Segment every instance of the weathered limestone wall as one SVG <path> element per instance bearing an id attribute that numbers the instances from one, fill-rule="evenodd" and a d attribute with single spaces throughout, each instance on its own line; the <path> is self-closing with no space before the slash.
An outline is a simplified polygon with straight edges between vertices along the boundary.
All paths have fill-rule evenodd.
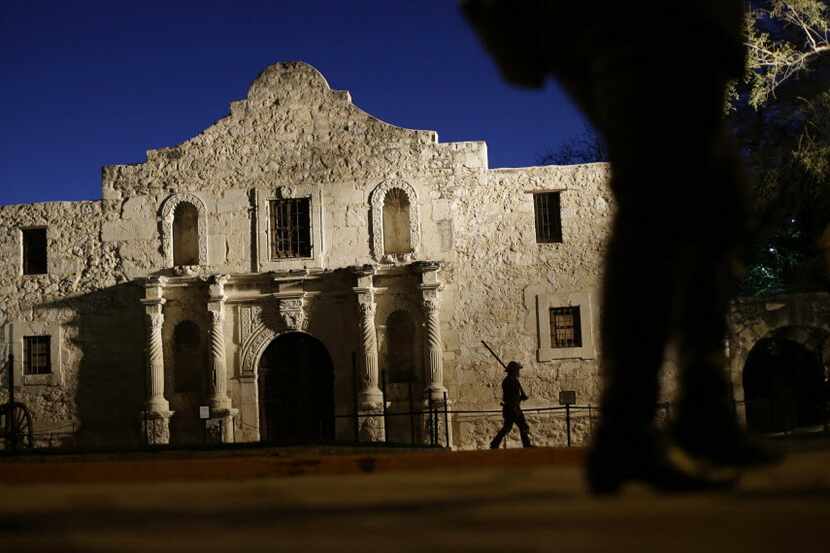
<path id="1" fill-rule="evenodd" d="M 484 339 L 506 361 L 516 359 L 523 363 L 522 381 L 530 398 L 525 407 L 557 405 L 559 390 L 576 390 L 578 404 L 596 403 L 598 397 L 599 293 L 602 261 L 613 204 L 607 185 L 610 170 L 605 163 L 578 166 L 493 170 L 479 181 L 454 188 L 452 207 L 456 262 L 443 273 L 447 309 L 442 314 L 445 321 L 445 365 L 456 409 L 499 409 L 504 371 L 480 343 Z M 590 302 L 582 308 L 584 335 L 592 335 L 593 344 L 582 357 L 539 360 L 540 339 L 549 341 L 549 328 L 540 327 L 537 304 L 544 297 L 553 298 L 551 306 Z M 533 192 L 561 190 L 563 243 L 536 244 Z M 456 438 L 461 447 L 485 447 L 500 424 L 500 416 L 458 416 Z M 533 430 L 538 443 L 564 444 L 564 427 L 560 415 L 541 415 Z"/>
<path id="2" fill-rule="evenodd" d="M 125 279 L 117 245 L 100 240 L 103 221 L 114 214 L 108 202 L 56 202 L 0 207 L 0 249 L 0 324 L 4 329 L 5 343 L 14 345 L 17 398 L 33 411 L 35 431 L 43 433 L 55 432 L 53 445 L 71 437 L 79 443 L 116 445 L 127 443 L 134 439 L 136 413 L 142 399 L 143 344 L 141 338 L 143 320 L 138 309 L 139 290 Z M 22 376 L 22 336 L 27 334 L 51 334 L 54 373 L 49 376 Z M 48 274 L 22 276 L 22 228 L 47 226 Z M 7 374 L 3 373 L 0 402 L 7 399 Z"/>
<path id="3" fill-rule="evenodd" d="M 411 186 L 423 222 L 416 236 L 422 240 L 415 258 L 438 258 L 452 250 L 452 240 L 446 203 L 439 200 L 442 188 L 468 185 L 486 169 L 486 149 L 483 143 L 438 144 L 435 132 L 402 129 L 379 121 L 353 105 L 347 92 L 332 91 L 318 71 L 304 64 L 277 64 L 266 69 L 251 86 L 247 99 L 231 104 L 231 113 L 198 136 L 175 147 L 148 151 L 145 164 L 107 166 L 103 173 L 103 197 L 121 205 L 120 218 L 105 225 L 102 238 L 117 243 L 123 252 L 125 272 L 133 278 L 169 266 L 162 256 L 157 219 L 164 201 L 173 194 L 194 194 L 204 203 L 207 217 L 209 269 L 224 272 L 313 267 L 339 267 L 376 261 L 371 252 L 371 192 L 381 184 Z M 323 231 L 315 245 L 315 260 L 274 264 L 265 259 L 268 201 L 280 195 L 311 197 Z M 250 201 L 250 191 L 256 191 L 257 206 Z M 259 252 L 252 264 L 251 251 L 258 245 Z M 257 228 L 252 246 L 252 222 Z"/>
<path id="4" fill-rule="evenodd" d="M 441 262 L 440 312 L 444 378 L 454 409 L 497 409 L 503 372 L 479 343 L 483 338 L 506 359 L 521 359 L 530 406 L 555 404 L 560 390 L 576 390 L 578 404 L 597 403 L 600 269 L 612 208 L 606 164 L 488 171 L 486 145 L 480 142 L 438 144 L 435 132 L 402 129 L 379 121 L 353 105 L 347 92 L 332 91 L 318 71 L 302 63 L 269 66 L 253 83 L 246 99 L 232 103 L 230 114 L 194 138 L 174 147 L 148 151 L 146 163 L 105 167 L 101 201 L 0 207 L 4 272 L 0 276 L 0 323 L 26 323 L 35 334 L 59 327 L 61 348 L 59 383 L 31 382 L 23 386 L 21 399 L 35 408 L 37 431 L 53 423 L 80 426 L 79 438 L 90 444 L 139 444 L 139 416 L 145 397 L 145 324 L 143 279 L 158 275 L 175 276 L 165 294 L 163 330 L 166 395 L 174 414 L 174 434 L 196 441 L 199 431 L 194 409 L 205 397 L 175 391 L 172 336 L 177 322 L 192 320 L 203 332 L 205 348 L 209 326 L 207 285 L 199 277 L 219 273 L 264 275 L 298 269 L 327 272 L 364 264 L 399 266 L 401 273 L 374 276 L 379 357 L 385 356 L 385 323 L 393 311 L 403 309 L 414 320 L 418 380 L 413 388 L 421 399 L 426 385 L 424 292 L 409 264 L 419 259 Z M 360 341 L 353 274 L 320 290 L 309 280 L 308 332 L 323 341 L 335 364 L 337 413 L 352 410 L 351 358 Z M 260 284 L 257 290 L 230 285 L 223 323 L 229 391 L 237 417 L 237 439 L 256 440 L 257 400 L 251 375 L 243 375 L 244 305 L 270 306 L 277 288 Z M 272 261 L 267 254 L 268 201 L 283 197 L 311 197 L 314 250 L 311 259 Z M 411 205 L 413 254 L 390 259 L 384 256 L 379 212 L 385 192 L 393 187 L 404 190 Z M 560 357 L 539 353 L 549 332 L 540 316 L 547 308 L 575 303 L 583 306 L 584 347 L 579 355 Z M 199 266 L 173 270 L 170 223 L 178 202 L 188 202 L 198 209 Z M 561 244 L 536 244 L 532 191 L 561 191 L 564 239 Z M 20 277 L 20 226 L 49 226 L 49 276 Z M 454 441 L 462 447 L 485 446 L 500 420 L 498 415 L 481 418 L 460 416 L 453 422 Z M 557 424 L 536 424 L 538 443 L 563 443 L 561 418 Z M 400 410 L 407 397 L 399 385 L 391 393 Z M 349 422 L 338 421 L 338 437 L 350 432 Z M 587 422 L 575 423 L 584 435 Z"/>

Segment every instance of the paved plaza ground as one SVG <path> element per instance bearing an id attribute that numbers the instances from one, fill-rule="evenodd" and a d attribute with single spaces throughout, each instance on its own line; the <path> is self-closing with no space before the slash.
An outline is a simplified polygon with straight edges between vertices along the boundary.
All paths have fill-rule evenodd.
<path id="1" fill-rule="evenodd" d="M 781 466 L 745 474 L 736 489 L 727 493 L 661 497 L 640 486 L 630 486 L 618 497 L 597 500 L 586 493 L 581 472 L 582 450 L 545 448 L 466 452 L 374 450 L 370 448 L 338 451 L 295 449 L 116 455 L 7 458 L 0 460 L 0 547 L 3 552 L 56 551 L 182 552 L 289 551 L 393 551 L 434 553 L 448 551 L 517 552 L 532 551 L 633 552 L 724 551 L 827 551 L 830 531 L 830 450 L 822 447 L 792 452 Z"/>

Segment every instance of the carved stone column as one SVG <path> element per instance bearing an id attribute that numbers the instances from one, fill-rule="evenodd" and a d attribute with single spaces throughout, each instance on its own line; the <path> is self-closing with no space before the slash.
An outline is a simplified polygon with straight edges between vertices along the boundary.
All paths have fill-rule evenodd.
<path id="1" fill-rule="evenodd" d="M 426 394 L 428 399 L 434 402 L 443 402 L 444 394 L 447 390 L 443 383 L 443 346 L 440 325 L 440 305 L 439 296 L 440 282 L 438 282 L 437 274 L 440 267 L 437 262 L 420 262 L 416 265 L 416 269 L 421 275 L 421 283 L 418 288 L 420 289 L 424 318 L 424 325 L 425 329 L 423 350 L 424 356 L 424 366 L 426 370 L 427 380 Z"/>
<path id="2" fill-rule="evenodd" d="M 145 284 L 145 298 L 141 300 L 145 307 L 146 341 L 145 349 L 146 353 L 146 385 L 147 395 L 144 409 L 141 414 L 142 432 L 148 444 L 168 444 L 170 440 L 169 420 L 173 413 L 169 408 L 169 404 L 164 395 L 165 373 L 163 350 L 163 338 L 162 331 L 164 319 L 163 306 L 166 301 L 163 296 L 163 289 L 165 282 L 164 277 L 155 277 L 147 280 Z"/>
<path id="3" fill-rule="evenodd" d="M 208 403 L 210 407 L 212 424 L 219 424 L 220 428 L 218 433 L 221 437 L 221 441 L 226 443 L 234 441 L 233 420 L 238 411 L 231 406 L 231 400 L 227 392 L 227 376 L 224 327 L 225 309 L 225 299 L 224 286 L 228 279 L 228 275 L 215 275 L 210 279 L 208 309 L 211 323 L 209 335 L 210 349 L 209 374 L 208 382 L 209 396 Z"/>
<path id="4" fill-rule="evenodd" d="M 360 412 L 366 415 L 361 417 L 360 424 L 360 439 L 371 441 L 382 441 L 384 437 L 383 416 L 383 397 L 379 386 L 378 353 L 375 322 L 375 301 L 373 283 L 374 268 L 370 265 L 352 269 L 357 278 L 357 286 L 353 289 L 357 296 L 360 337 L 359 352 L 359 387 L 358 398 Z"/>
<path id="5" fill-rule="evenodd" d="M 426 383 L 424 402 L 425 407 L 430 414 L 425 422 L 427 427 L 426 437 L 435 432 L 438 444 L 449 447 L 451 443 L 451 431 L 447 426 L 450 416 L 443 417 L 443 410 L 448 406 L 449 400 L 445 406 L 445 397 L 448 391 L 444 384 L 443 361 L 443 345 L 440 324 L 440 299 L 439 292 L 441 285 L 437 275 L 441 265 L 437 262 L 423 261 L 415 264 L 414 268 L 421 276 L 421 282 L 418 287 L 421 292 L 421 297 L 424 319 L 424 341 L 423 348 L 424 364 L 427 382 Z M 436 408 L 438 413 L 437 420 L 431 420 L 435 413 Z M 446 436 L 450 436 L 449 442 Z"/>

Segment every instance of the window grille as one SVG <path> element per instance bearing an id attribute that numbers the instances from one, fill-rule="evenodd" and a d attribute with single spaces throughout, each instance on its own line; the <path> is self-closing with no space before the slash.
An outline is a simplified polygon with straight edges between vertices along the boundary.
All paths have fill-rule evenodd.
<path id="1" fill-rule="evenodd" d="M 288 198 L 270 201 L 270 242 L 272 259 L 303 258 L 312 257 L 310 207 L 310 198 Z"/>
<path id="2" fill-rule="evenodd" d="M 51 363 L 51 336 L 26 336 L 24 339 L 24 374 L 29 375 L 48 374 L 52 372 Z"/>
<path id="3" fill-rule="evenodd" d="M 546 192 L 544 193 L 534 193 L 534 205 L 536 225 L 536 239 L 537 243 L 562 243 L 562 237 L 560 192 Z"/>
<path id="4" fill-rule="evenodd" d="M 582 347 L 580 311 L 579 306 L 550 308 L 550 320 L 551 348 L 558 348 Z"/>
<path id="5" fill-rule="evenodd" d="M 23 274 L 28 275 L 47 274 L 47 230 L 44 228 L 22 229 L 23 243 Z"/>

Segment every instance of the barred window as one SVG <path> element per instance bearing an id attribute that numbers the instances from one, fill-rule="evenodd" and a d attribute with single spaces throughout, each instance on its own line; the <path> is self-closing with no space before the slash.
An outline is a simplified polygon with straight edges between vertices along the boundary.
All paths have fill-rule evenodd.
<path id="1" fill-rule="evenodd" d="M 270 238 L 271 259 L 301 258 L 312 257 L 310 206 L 310 198 L 287 198 L 270 201 Z"/>
<path id="2" fill-rule="evenodd" d="M 51 336 L 24 336 L 24 374 L 31 375 L 48 374 L 52 372 L 51 361 Z"/>
<path id="3" fill-rule="evenodd" d="M 534 193 L 534 206 L 536 225 L 536 239 L 537 243 L 562 243 L 562 237 L 561 212 L 560 196 L 560 192 L 545 192 L 543 193 Z"/>
<path id="4" fill-rule="evenodd" d="M 550 309 L 550 322 L 551 348 L 557 348 L 582 347 L 582 338 L 580 314 L 580 310 L 579 306 L 570 306 L 568 307 L 559 307 Z"/>
<path id="5" fill-rule="evenodd" d="M 34 228 L 32 229 L 22 229 L 23 247 L 23 274 L 28 275 L 47 274 L 47 228 Z"/>

